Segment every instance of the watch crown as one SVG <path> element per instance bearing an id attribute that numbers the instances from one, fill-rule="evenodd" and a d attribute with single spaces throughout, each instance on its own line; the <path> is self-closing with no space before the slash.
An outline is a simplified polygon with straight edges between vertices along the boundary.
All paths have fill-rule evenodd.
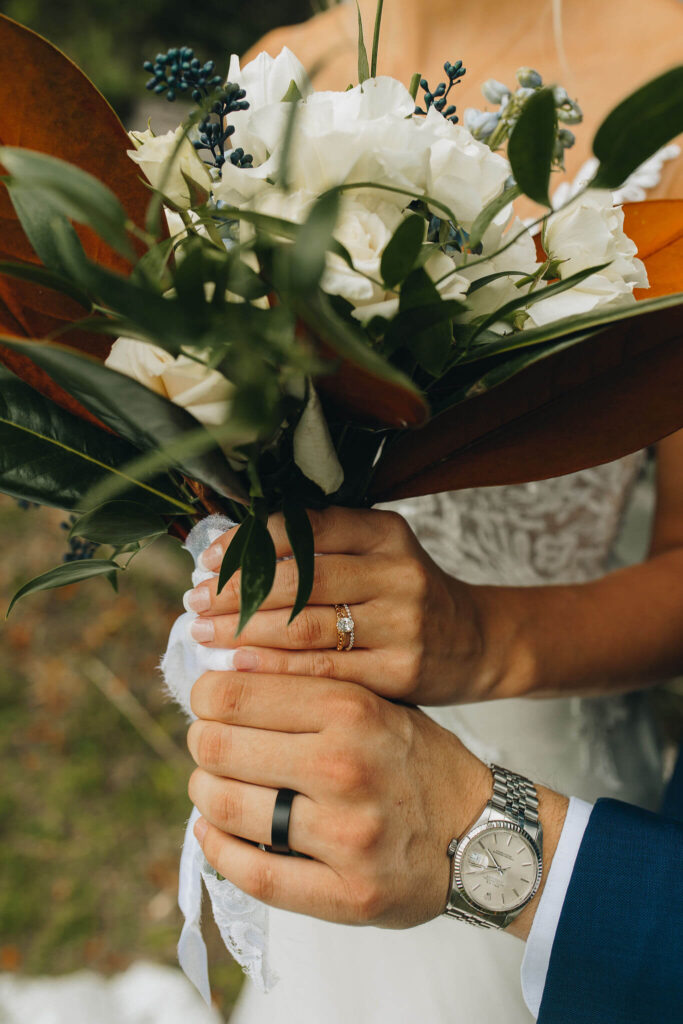
<path id="1" fill-rule="evenodd" d="M 449 843 L 447 852 L 449 856 L 453 857 L 457 849 L 458 843 L 458 838 L 453 838 Z"/>

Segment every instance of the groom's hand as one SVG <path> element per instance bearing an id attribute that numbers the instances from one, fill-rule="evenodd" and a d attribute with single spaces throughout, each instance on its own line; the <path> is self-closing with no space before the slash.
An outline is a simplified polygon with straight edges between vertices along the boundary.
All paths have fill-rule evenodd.
<path id="1" fill-rule="evenodd" d="M 478 600 L 485 588 L 473 588 L 444 573 L 423 550 L 404 518 L 393 512 L 335 508 L 310 513 L 316 549 L 314 587 L 308 606 L 289 623 L 298 585 L 297 565 L 290 557 L 278 563 L 272 592 L 241 633 L 236 637 L 240 599 L 240 575 L 236 573 L 218 596 L 216 579 L 203 583 L 186 595 L 186 605 L 199 614 L 192 631 L 196 641 L 213 647 L 239 648 L 234 668 L 262 673 L 315 676 L 354 681 L 387 698 L 432 705 L 486 699 L 498 677 L 490 662 L 491 645 L 486 638 L 487 630 Z M 355 622 L 355 645 L 352 652 L 337 652 L 336 605 L 347 601 Z M 205 567 L 217 572 L 236 531 L 232 530 L 220 537 L 201 557 Z M 278 557 L 292 555 L 282 517 L 275 514 L 268 523 Z"/>
<path id="2" fill-rule="evenodd" d="M 303 677 L 211 672 L 201 677 L 192 689 L 192 706 L 199 719 L 189 727 L 188 746 L 198 766 L 189 783 L 190 797 L 203 816 L 194 828 L 210 864 L 244 891 L 274 906 L 338 922 L 399 928 L 413 926 L 438 916 L 445 907 L 451 877 L 447 845 L 474 821 L 491 795 L 491 772 L 452 735 L 415 708 L 387 702 L 357 685 Z M 270 844 L 273 809 L 280 788 L 294 789 L 288 845 L 307 859 L 265 852 L 253 844 Z M 546 863 L 551 859 L 557 835 L 557 798 L 541 789 L 541 814 L 544 819 Z"/>

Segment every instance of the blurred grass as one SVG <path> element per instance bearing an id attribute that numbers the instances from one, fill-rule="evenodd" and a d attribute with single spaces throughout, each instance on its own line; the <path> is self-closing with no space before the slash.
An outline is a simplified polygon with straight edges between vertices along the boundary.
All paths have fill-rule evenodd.
<path id="1" fill-rule="evenodd" d="M 178 543 L 165 538 L 137 558 L 133 572 L 122 577 L 118 598 L 104 580 L 39 594 L 20 602 L 0 631 L 0 968 L 31 974 L 58 974 L 85 967 L 109 973 L 143 957 L 174 965 L 181 918 L 176 906 L 177 867 L 190 802 L 185 789 L 193 766 L 185 747 L 185 718 L 163 694 L 157 665 L 189 578 L 191 560 Z M 13 500 L 0 495 L 0 607 L 3 613 L 17 585 L 59 562 L 66 547 L 61 512 L 45 509 L 21 510 Z M 223 948 L 213 924 L 206 930 L 216 1004 L 227 1014 L 241 985 L 241 972 Z M 85 674 L 84 668 L 92 658 L 107 667 L 141 706 L 142 735 Z M 164 758 L 153 749 L 154 733 L 144 736 L 146 711 L 165 733 Z"/>

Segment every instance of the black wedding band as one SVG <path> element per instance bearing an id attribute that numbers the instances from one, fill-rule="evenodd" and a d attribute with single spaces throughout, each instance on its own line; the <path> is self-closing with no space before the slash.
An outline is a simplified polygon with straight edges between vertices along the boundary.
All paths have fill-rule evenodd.
<path id="1" fill-rule="evenodd" d="M 289 828 L 293 801 L 297 793 L 290 789 L 283 788 L 278 791 L 274 807 L 272 820 L 270 852 L 279 853 L 290 853 L 289 838 Z"/>

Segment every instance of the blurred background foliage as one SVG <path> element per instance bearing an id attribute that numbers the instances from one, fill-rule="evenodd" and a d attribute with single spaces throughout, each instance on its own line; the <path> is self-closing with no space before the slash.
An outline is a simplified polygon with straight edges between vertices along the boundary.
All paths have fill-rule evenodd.
<path id="1" fill-rule="evenodd" d="M 219 69 L 226 72 L 231 51 L 242 54 L 271 28 L 306 20 L 314 11 L 328 5 L 324 0 L 262 0 L 246 3 L 241 0 L 202 0 L 198 3 L 189 3 L 185 0 L 1 0 L 0 10 L 8 16 L 34 29 L 58 46 L 85 71 L 116 109 L 124 122 L 128 121 L 147 77 L 141 66 L 143 61 L 172 46 L 190 45 L 203 60 L 214 59 Z"/>

